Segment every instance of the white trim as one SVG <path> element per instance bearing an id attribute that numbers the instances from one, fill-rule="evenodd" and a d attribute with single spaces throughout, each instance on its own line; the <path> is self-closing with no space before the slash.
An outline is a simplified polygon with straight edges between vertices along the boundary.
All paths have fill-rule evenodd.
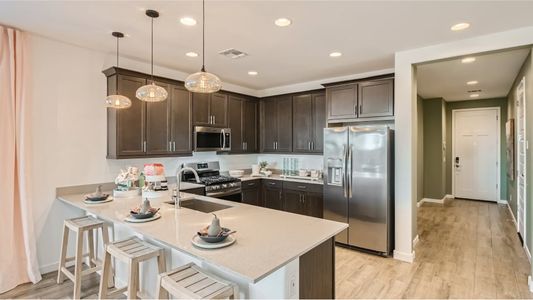
<path id="1" fill-rule="evenodd" d="M 533 282 L 532 277 L 530 274 L 528 277 L 528 284 L 529 290 L 532 294 L 533 292 Z"/>
<path id="2" fill-rule="evenodd" d="M 515 217 L 510 206 L 508 202 L 507 201 L 507 205 L 510 215 L 511 213 L 513 223 L 515 224 L 515 228 L 519 228 L 517 226 L 517 222 Z"/>
<path id="3" fill-rule="evenodd" d="M 456 198 L 452 195 L 446 194 L 442 199 L 424 198 L 417 202 L 417 207 L 419 208 L 423 203 L 428 202 L 426 203 L 431 203 L 444 204 L 447 199 L 452 199 Z"/>
<path id="4" fill-rule="evenodd" d="M 413 248 L 418 244 L 419 240 L 419 235 L 417 234 L 414 239 L 413 242 L 413 246 L 412 246 Z"/>
<path id="5" fill-rule="evenodd" d="M 395 250 L 393 252 L 393 257 L 394 259 L 410 263 L 413 263 L 415 258 L 415 252 L 413 251 L 410 253 L 406 253 Z"/>
<path id="6" fill-rule="evenodd" d="M 53 263 L 52 263 L 40 266 L 39 269 L 40 273 L 43 274 L 49 273 L 55 271 L 57 271 L 59 262 L 55 262 Z"/>
<path id="7" fill-rule="evenodd" d="M 506 205 L 508 205 L 508 201 L 504 199 L 500 199 L 496 202 L 499 204 Z"/>
<path id="8" fill-rule="evenodd" d="M 449 199 L 455 199 L 455 196 L 450 194 L 448 194 L 444 196 L 446 197 L 444 198 Z"/>
<path id="9" fill-rule="evenodd" d="M 523 241 L 523 247 L 524 249 L 529 262 L 531 263 L 531 254 L 527 245 L 525 242 L 525 238 Z"/>
<path id="10" fill-rule="evenodd" d="M 515 103 L 514 103 L 516 112 L 515 129 L 515 143 L 516 165 L 515 176 L 517 189 L 516 194 L 516 204 L 517 208 L 516 225 L 517 231 L 520 232 L 519 224 L 521 220 L 523 224 L 523 234 L 522 239 L 525 246 L 527 243 L 527 205 L 528 193 L 527 188 L 528 176 L 527 172 L 528 158 L 527 144 L 528 146 L 527 133 L 527 115 L 526 82 L 525 75 L 520 81 L 516 89 L 515 98 Z M 525 141 L 524 162 L 525 169 L 523 179 L 520 175 L 521 170 L 519 168 L 521 162 L 520 158 L 519 139 L 520 120 L 517 118 L 520 116 L 519 109 L 523 110 L 524 136 Z M 523 101 L 522 106 L 518 107 L 518 98 L 520 91 L 523 96 Z M 520 195 L 520 190 L 519 186 L 522 181 L 524 186 L 523 195 Z M 518 214 L 521 208 L 520 201 L 521 196 L 523 199 L 523 203 L 522 214 Z"/>
<path id="11" fill-rule="evenodd" d="M 456 144 L 455 139 L 455 126 L 456 114 L 457 112 L 476 111 L 497 110 L 497 124 L 498 130 L 496 135 L 497 139 L 497 164 L 498 168 L 496 173 L 497 179 L 497 185 L 496 194 L 494 199 L 499 199 L 501 192 L 501 136 L 501 107 L 479 107 L 481 108 L 457 109 L 452 109 L 452 133 L 451 131 L 452 138 L 452 144 L 450 145 L 452 149 L 452 168 L 451 172 L 452 178 L 452 194 L 456 196 L 455 183 L 455 176 L 454 165 L 455 149 L 454 145 Z M 481 199 L 484 200 L 494 201 L 490 199 Z"/>

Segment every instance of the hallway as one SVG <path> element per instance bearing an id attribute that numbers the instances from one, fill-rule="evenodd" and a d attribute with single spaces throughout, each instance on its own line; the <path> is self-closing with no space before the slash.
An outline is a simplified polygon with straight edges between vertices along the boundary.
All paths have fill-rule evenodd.
<path id="1" fill-rule="evenodd" d="M 533 294 L 529 293 L 527 282 L 530 265 L 516 233 L 516 228 L 507 206 L 484 202 L 464 200 L 450 200 L 443 205 L 430 203 L 424 203 L 418 210 L 418 227 L 419 241 L 415 248 L 416 258 L 414 263 L 410 264 L 352 251 L 337 247 L 336 272 L 336 298 L 533 298 Z"/>

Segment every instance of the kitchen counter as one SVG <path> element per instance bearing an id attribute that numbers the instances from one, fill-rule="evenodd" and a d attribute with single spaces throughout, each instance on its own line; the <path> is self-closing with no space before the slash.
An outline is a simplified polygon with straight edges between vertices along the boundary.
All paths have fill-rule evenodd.
<path id="1" fill-rule="evenodd" d="M 84 194 L 59 195 L 58 200 L 78 208 L 109 222 L 126 226 L 136 233 L 154 240 L 193 257 L 198 260 L 206 262 L 228 274 L 242 278 L 250 284 L 258 283 L 270 274 L 309 251 L 327 241 L 346 228 L 347 224 L 254 206 L 202 196 L 194 196 L 198 199 L 227 205 L 232 207 L 215 212 L 221 221 L 221 225 L 236 231 L 237 242 L 230 247 L 214 250 L 207 250 L 194 247 L 191 243 L 191 239 L 196 232 L 210 223 L 214 215 L 185 208 L 175 209 L 173 205 L 163 203 L 164 198 L 152 199 L 152 206 L 161 208 L 161 218 L 152 222 L 136 224 L 128 223 L 124 221 L 130 209 L 141 202 L 141 197 L 118 199 L 107 203 L 87 205 L 83 202 Z"/>
<path id="2" fill-rule="evenodd" d="M 246 181 L 260 179 L 281 180 L 279 181 L 298 182 L 303 183 L 316 184 L 323 185 L 323 181 L 321 178 L 317 180 L 311 180 L 292 178 L 285 178 L 278 174 L 271 174 L 273 175 L 267 177 L 265 176 L 251 176 L 251 174 L 245 174 L 245 175 L 241 177 L 241 181 Z"/>

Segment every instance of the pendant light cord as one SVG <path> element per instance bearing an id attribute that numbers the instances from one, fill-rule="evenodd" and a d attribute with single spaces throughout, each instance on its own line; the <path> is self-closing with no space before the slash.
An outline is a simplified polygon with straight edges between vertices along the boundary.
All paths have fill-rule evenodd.
<path id="1" fill-rule="evenodd" d="M 205 72 L 205 0 L 202 0 L 202 67 L 201 71 L 204 72 Z"/>
<path id="2" fill-rule="evenodd" d="M 153 59 L 153 50 L 154 44 L 153 29 L 154 19 L 155 18 L 151 17 L 151 79 L 152 83 L 154 83 L 153 76 L 153 64 L 154 66 Z"/>
<path id="3" fill-rule="evenodd" d="M 116 53 L 116 65 L 118 68 L 119 64 L 119 38 L 117 35 L 116 39 L 117 37 Z"/>

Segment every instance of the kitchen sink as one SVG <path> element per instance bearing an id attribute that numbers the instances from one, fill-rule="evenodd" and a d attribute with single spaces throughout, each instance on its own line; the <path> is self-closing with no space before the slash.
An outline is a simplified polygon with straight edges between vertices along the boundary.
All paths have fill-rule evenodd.
<path id="1" fill-rule="evenodd" d="M 232 206 L 216 203 L 199 199 L 193 198 L 194 199 L 182 200 L 181 203 L 181 207 L 190 209 L 206 213 L 209 213 L 225 209 L 232 207 Z"/>

